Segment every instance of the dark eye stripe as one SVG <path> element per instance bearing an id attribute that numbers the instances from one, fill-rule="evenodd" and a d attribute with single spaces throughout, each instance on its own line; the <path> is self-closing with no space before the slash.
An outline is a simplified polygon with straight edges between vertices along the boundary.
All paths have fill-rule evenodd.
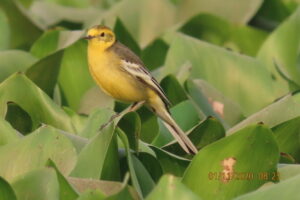
<path id="1" fill-rule="evenodd" d="M 105 33 L 103 32 L 99 35 L 102 37 L 106 36 L 105 35 Z"/>

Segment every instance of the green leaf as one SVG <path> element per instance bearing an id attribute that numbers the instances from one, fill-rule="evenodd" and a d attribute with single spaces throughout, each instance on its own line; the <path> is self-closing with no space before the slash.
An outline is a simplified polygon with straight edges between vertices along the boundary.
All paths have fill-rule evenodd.
<path id="1" fill-rule="evenodd" d="M 103 10 L 96 9 L 94 5 L 86 8 L 76 8 L 64 6 L 60 4 L 62 0 L 55 0 L 57 2 L 52 2 L 53 0 L 48 0 L 44 1 L 34 1 L 30 8 L 31 13 L 35 16 L 36 20 L 48 27 L 64 26 L 70 29 L 76 30 L 80 29 L 82 24 L 88 20 L 93 19 L 97 17 L 102 14 Z M 85 4 L 87 1 L 76 1 Z M 74 1 L 67 0 L 71 5 Z"/>
<path id="2" fill-rule="evenodd" d="M 34 132 L 30 134 L 15 142 L 10 143 L 0 147 L 0 162 L 4 164 L 0 164 L 0 175 L 9 181 L 16 177 L 32 170 L 42 168 L 50 157 L 57 165 L 59 170 L 64 174 L 69 174 L 75 165 L 77 157 L 75 150 L 73 146 L 69 140 L 64 136 L 59 133 L 56 129 L 49 127 L 43 127 L 38 129 Z"/>
<path id="3" fill-rule="evenodd" d="M 144 197 L 147 196 L 154 187 L 155 185 L 155 183 L 150 175 L 150 174 L 142 163 L 136 156 L 132 155 L 132 161 L 133 169 L 135 170 L 136 176 L 137 179 L 141 187 L 142 193 Z M 131 173 L 132 175 L 132 170 Z"/>
<path id="4" fill-rule="evenodd" d="M 162 39 L 157 39 L 154 41 L 146 47 L 145 48 L 141 53 L 141 58 L 143 61 L 145 65 L 149 70 L 153 70 L 158 68 L 162 66 L 164 63 L 169 47 Z"/>
<path id="5" fill-rule="evenodd" d="M 95 84 L 91 77 L 89 73 L 87 62 L 87 46 L 85 41 L 78 41 L 66 49 L 65 49 L 62 61 L 61 66 L 60 72 L 58 80 L 60 86 L 63 94 L 66 100 L 67 105 L 74 110 L 78 110 L 80 106 L 81 100 L 83 96 L 89 89 L 95 85 Z M 102 101 L 107 99 L 94 99 L 94 101 Z"/>
<path id="6" fill-rule="evenodd" d="M 253 56 L 255 56 L 261 45 L 267 37 L 267 33 L 258 29 L 253 28 L 248 26 L 243 26 L 232 24 L 225 20 L 216 16 L 208 14 L 200 14 L 190 19 L 186 24 L 182 26 L 180 30 L 184 33 L 205 41 L 221 46 L 225 47 L 237 52 Z"/>
<path id="7" fill-rule="evenodd" d="M 24 51 L 16 50 L 6 50 L 0 52 L 0 61 L 1 59 L 0 68 L 0 83 L 12 74 L 16 72 L 23 72 L 35 62 L 36 62 L 36 58 L 34 57 L 29 53 Z"/>
<path id="8" fill-rule="evenodd" d="M 55 164 L 51 159 L 49 159 L 47 165 L 47 166 L 51 167 L 56 170 L 57 177 L 59 184 L 59 189 L 60 199 L 63 200 L 73 200 L 78 197 L 78 195 L 76 191 L 74 189 L 59 170 L 58 169 Z"/>
<path id="9" fill-rule="evenodd" d="M 159 127 L 156 115 L 147 108 L 143 107 L 137 111 L 139 114 L 141 121 L 141 140 L 147 143 L 151 143 L 155 138 L 158 135 Z"/>
<path id="10" fill-rule="evenodd" d="M 93 110 L 97 108 L 100 108 L 113 110 L 114 106 L 114 102 L 113 98 L 104 93 L 98 86 L 94 86 L 87 90 L 83 95 L 80 101 L 79 107 L 78 109 L 78 113 L 87 114 L 92 114 Z"/>
<path id="11" fill-rule="evenodd" d="M 60 50 L 59 52 L 44 58 L 40 60 L 32 66 L 26 71 L 26 76 L 30 79 L 46 93 L 51 97 L 52 97 L 54 92 L 54 88 L 56 84 L 60 67 L 61 60 L 62 56 L 62 52 Z"/>
<path id="12" fill-rule="evenodd" d="M 260 109 L 270 103 L 274 98 L 272 86 L 272 81 L 269 72 L 255 59 L 227 51 L 226 50 L 198 40 L 185 36 L 181 34 L 177 34 L 172 43 L 166 59 L 165 66 L 162 73 L 167 74 L 171 73 L 176 74 L 182 65 L 189 61 L 192 66 L 190 78 L 200 78 L 205 80 L 227 97 L 237 103 L 241 108 L 244 115 L 248 115 Z M 256 98 L 258 96 L 261 98 Z"/>
<path id="13" fill-rule="evenodd" d="M 125 45 L 130 49 L 137 55 L 140 55 L 141 51 L 138 45 L 131 35 L 127 30 L 126 28 L 120 19 L 117 19 L 116 23 L 114 27 L 114 31 L 116 35 L 116 36 L 121 43 Z"/>
<path id="14" fill-rule="evenodd" d="M 178 156 L 174 154 L 168 152 L 162 149 L 158 148 L 154 146 L 150 146 L 154 151 L 156 155 L 157 159 L 161 166 L 163 171 L 163 174 L 174 174 L 172 175 L 181 177 L 186 169 L 190 162 L 190 161 L 184 158 Z"/>
<path id="15" fill-rule="evenodd" d="M 18 134 L 16 130 L 5 120 L 0 118 L 0 146 L 16 141 L 19 139 L 20 139 L 20 134 Z"/>
<path id="16" fill-rule="evenodd" d="M 95 136 L 98 132 L 101 126 L 109 121 L 109 120 L 115 113 L 112 111 L 113 110 L 96 108 L 92 112 L 88 117 L 88 118 L 83 128 L 78 134 L 80 136 L 87 138 L 91 138 Z"/>
<path id="17" fill-rule="evenodd" d="M 30 115 L 33 122 L 38 123 L 43 123 L 48 124 L 66 131 L 73 132 L 74 130 L 70 119 L 66 113 L 62 110 L 40 89 L 35 85 L 27 78 L 23 75 L 19 74 L 14 74 L 0 84 L 0 116 L 4 117 L 6 115 L 7 105 L 5 105 L 9 102 L 13 102 L 20 106 L 24 110 Z"/>
<path id="18" fill-rule="evenodd" d="M 198 149 L 201 149 L 206 146 L 220 139 L 225 136 L 225 131 L 222 125 L 219 121 L 212 117 L 208 117 L 208 118 L 194 127 L 188 134 L 188 136 Z M 186 155 L 186 154 L 180 146 L 177 141 L 175 141 L 163 147 L 164 150 L 174 153 L 177 155 Z"/>
<path id="19" fill-rule="evenodd" d="M 17 200 L 16 196 L 14 191 L 10 185 L 6 180 L 1 177 L 0 178 L 0 199 L 3 200 Z"/>
<path id="20" fill-rule="evenodd" d="M 178 178 L 171 175 L 164 175 L 156 186 L 151 193 L 147 196 L 146 200 L 154 200 L 158 199 L 171 200 L 176 199 L 195 200 L 199 200 L 200 198 L 186 187 L 184 184 L 182 184 Z"/>
<path id="21" fill-rule="evenodd" d="M 12 182 L 12 186 L 14 189 L 16 193 L 17 197 L 18 200 L 31 200 L 35 199 L 52 200 L 59 200 L 59 184 L 57 179 L 56 174 L 54 169 L 44 168 L 41 169 L 33 170 L 23 175 L 18 177 L 17 179 Z"/>
<path id="22" fill-rule="evenodd" d="M 143 165 L 130 151 L 129 143 L 126 134 L 120 129 L 118 129 L 118 135 L 120 138 L 125 148 L 127 161 L 128 166 L 131 179 L 133 187 L 135 188 L 140 198 L 144 197 L 151 191 L 154 186 L 154 182 L 146 169 Z"/>
<path id="23" fill-rule="evenodd" d="M 279 157 L 279 150 L 271 130 L 262 125 L 254 125 L 245 128 L 238 132 L 228 137 L 224 138 L 205 147 L 195 156 L 185 173 L 183 177 L 183 183 L 189 187 L 193 191 L 201 197 L 207 199 L 214 199 L 218 198 L 227 199 L 231 199 L 239 195 L 252 191 L 256 189 L 268 181 L 272 181 L 272 173 L 276 173 L 276 167 Z M 267 175 L 266 179 L 261 178 L 261 174 L 265 174 Z"/>
<path id="24" fill-rule="evenodd" d="M 120 178 L 119 169 L 119 165 L 117 148 L 116 139 L 114 133 L 114 125 L 110 123 L 110 125 L 94 136 L 89 142 L 81 151 L 78 156 L 78 160 L 76 165 L 71 174 L 71 175 L 75 177 L 89 178 L 100 179 L 98 178 L 109 180 L 117 180 Z"/>
<path id="25" fill-rule="evenodd" d="M 73 44 L 78 40 L 80 39 L 83 34 L 83 31 L 78 31 L 58 30 L 51 30 L 44 32 L 44 33 L 32 46 L 30 50 L 33 55 L 39 58 L 42 58 L 48 56 L 57 52 L 61 50 L 65 49 Z"/>
<path id="26" fill-rule="evenodd" d="M 299 164 L 300 160 L 300 139 L 299 141 L 300 135 L 300 116 L 296 118 L 292 119 L 278 125 L 272 128 L 272 130 L 277 141 L 279 148 L 280 152 L 289 153 Z"/>
<path id="27" fill-rule="evenodd" d="M 234 200 L 255 200 L 276 199 L 285 199 L 296 200 L 300 198 L 300 194 L 298 185 L 300 184 L 300 175 L 297 175 L 297 176 L 281 182 L 277 184 L 274 184 L 268 187 L 264 188 L 258 190 L 245 195 L 239 197 Z"/>
<path id="28" fill-rule="evenodd" d="M 211 1 L 209 0 L 189 0 L 187 1 L 181 1 L 179 4 L 179 16 L 181 20 L 186 20 L 200 13 L 210 13 L 218 16 L 228 20 L 236 24 L 246 24 L 253 16 L 256 13 L 263 1 L 261 0 L 244 1 L 228 0 L 224 4 L 224 1 L 220 0 Z"/>
<path id="29" fill-rule="evenodd" d="M 0 7 L 5 13 L 9 21 L 10 33 L 11 37 L 9 43 L 11 48 L 17 48 L 28 49 L 35 40 L 41 35 L 42 31 L 41 25 L 37 25 L 37 23 L 33 21 L 22 7 L 18 1 L 14 0 L 2 0 L 0 3 Z"/>
<path id="30" fill-rule="evenodd" d="M 212 116 L 218 119 L 223 125 L 226 129 L 230 127 L 240 121 L 244 118 L 241 110 L 240 106 L 230 99 L 225 96 L 204 80 L 197 79 L 187 81 L 186 86 L 191 98 L 202 112 L 207 116 Z"/>
<path id="31" fill-rule="evenodd" d="M 1 8 L 0 10 L 0 30 L 2 34 L 1 33 L 0 42 L 0 50 L 8 49 L 9 48 L 10 34 L 9 24 L 7 16 L 6 16 L 4 11 Z"/>
<path id="32" fill-rule="evenodd" d="M 131 149 L 137 152 L 138 152 L 139 148 L 139 139 L 141 132 L 141 121 L 138 114 L 134 112 L 130 112 L 123 116 L 119 122 L 118 123 L 118 127 L 122 129 L 127 136 L 129 143 Z"/>
<path id="33" fill-rule="evenodd" d="M 300 93 L 297 93 L 293 94 L 289 94 L 283 97 L 272 104 L 259 111 L 259 112 L 255 113 L 236 125 L 227 131 L 228 135 L 247 126 L 251 124 L 262 122 L 267 125 L 271 128 L 284 122 L 297 117 L 300 116 Z"/>
<path id="34" fill-rule="evenodd" d="M 68 138 L 72 143 L 76 150 L 77 154 L 79 154 L 83 148 L 88 142 L 88 139 L 84 138 L 74 134 L 70 133 L 60 130 L 59 131 L 59 132 Z"/>
<path id="35" fill-rule="evenodd" d="M 142 163 L 149 173 L 152 179 L 157 183 L 161 176 L 162 176 L 163 172 L 162 173 L 162 168 L 157 158 L 150 154 L 145 152 L 139 152 L 139 154 L 137 156 L 138 160 Z"/>
<path id="36" fill-rule="evenodd" d="M 275 78 L 275 80 L 277 83 L 277 96 L 283 95 L 288 91 L 287 82 L 283 78 L 275 67 L 275 63 L 278 65 L 280 72 L 293 81 L 299 86 L 300 85 L 299 58 L 299 48 L 300 40 L 298 36 L 300 33 L 300 8 L 294 12 L 294 14 L 290 17 L 275 30 L 267 39 L 264 43 L 259 52 L 257 57 L 264 63 L 266 68 L 270 71 Z"/>
<path id="37" fill-rule="evenodd" d="M 183 101 L 188 99 L 186 94 L 184 90 L 180 84 L 174 76 L 175 75 L 168 75 L 170 76 L 166 76 L 161 82 L 161 85 L 165 92 L 172 105 L 175 105 Z"/>

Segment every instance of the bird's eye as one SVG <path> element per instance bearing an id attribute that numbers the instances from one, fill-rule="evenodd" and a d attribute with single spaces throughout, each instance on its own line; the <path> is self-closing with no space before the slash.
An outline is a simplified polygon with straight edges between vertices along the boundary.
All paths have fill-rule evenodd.
<path id="1" fill-rule="evenodd" d="M 99 35 L 102 37 L 106 36 L 105 35 L 105 33 L 103 32 Z"/>

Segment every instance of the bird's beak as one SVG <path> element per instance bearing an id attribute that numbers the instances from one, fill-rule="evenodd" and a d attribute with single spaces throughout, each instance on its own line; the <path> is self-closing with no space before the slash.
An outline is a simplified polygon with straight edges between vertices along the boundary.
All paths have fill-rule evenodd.
<path id="1" fill-rule="evenodd" d="M 82 37 L 82 39 L 83 39 L 89 40 L 95 37 L 89 35 L 89 36 Z"/>

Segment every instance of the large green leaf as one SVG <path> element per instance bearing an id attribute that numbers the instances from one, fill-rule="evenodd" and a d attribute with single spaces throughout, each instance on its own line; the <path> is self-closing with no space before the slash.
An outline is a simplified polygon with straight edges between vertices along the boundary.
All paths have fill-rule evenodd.
<path id="1" fill-rule="evenodd" d="M 199 200 L 200 198 L 186 187 L 184 184 L 182 184 L 178 178 L 171 175 L 164 175 L 160 180 L 156 187 L 153 190 L 147 197 L 146 200 L 155 200 L 159 199 L 170 200 L 178 199 L 193 200 Z"/>
<path id="2" fill-rule="evenodd" d="M 64 96 L 69 107 L 70 107 L 74 110 L 78 110 L 80 105 L 81 100 L 83 96 L 89 89 L 95 85 L 95 84 L 90 75 L 88 70 L 87 59 L 87 46 L 85 41 L 78 41 L 66 49 L 65 50 L 62 61 L 61 66 L 59 77 L 59 83 L 61 87 Z M 92 99 L 95 101 L 108 100 L 106 99 Z"/>
<path id="3" fill-rule="evenodd" d="M 93 19 L 102 14 L 102 10 L 94 8 L 94 6 L 86 8 L 78 8 L 68 7 L 61 5 L 62 0 L 54 0 L 58 3 L 51 2 L 52 0 L 47 0 L 45 1 L 34 1 L 30 8 L 30 12 L 32 13 L 36 20 L 48 27 L 58 25 L 62 25 L 72 29 L 79 29 L 82 23 L 91 19 Z M 84 4 L 88 3 L 85 1 L 78 0 L 76 1 Z M 73 4 L 75 1 L 66 0 L 69 4 Z M 95 3 L 97 2 L 92 2 Z"/>
<path id="4" fill-rule="evenodd" d="M 10 36 L 10 32 L 8 20 L 7 15 L 6 17 L 5 13 L 1 8 L 0 10 L 0 30 L 2 34 L 0 38 L 0 50 L 7 49 L 9 46 Z"/>
<path id="5" fill-rule="evenodd" d="M 57 81 L 60 64 L 62 56 L 62 52 L 58 52 L 54 54 L 44 58 L 40 60 L 32 66 L 26 71 L 26 76 L 30 79 L 46 93 L 51 97 L 53 96 L 55 86 Z"/>
<path id="6" fill-rule="evenodd" d="M 17 197 L 18 200 L 31 200 L 35 199 L 52 200 L 59 200 L 59 186 L 55 171 L 54 169 L 44 168 L 41 169 L 33 170 L 23 175 L 18 177 L 17 179 L 12 182 L 12 186 L 14 189 L 16 193 Z"/>
<path id="7" fill-rule="evenodd" d="M 232 0 L 227 0 L 225 4 L 223 0 L 186 0 L 184 1 L 180 1 L 179 6 L 179 15 L 181 19 L 186 20 L 200 13 L 210 13 L 226 19 L 237 24 L 246 24 L 252 17 L 256 12 L 260 6 L 263 1 L 261 0 L 244 1 Z"/>
<path id="8" fill-rule="evenodd" d="M 10 143 L 0 147 L 0 162 L 2 163 L 0 166 L 0 175 L 10 181 L 11 180 L 16 177 L 34 169 L 40 168 L 46 165 L 47 160 L 50 158 L 55 162 L 59 170 L 64 174 L 69 174 L 74 167 L 76 163 L 77 158 L 75 150 L 73 146 L 69 140 L 64 136 L 59 133 L 56 129 L 49 127 L 45 126 L 36 130 L 36 131 L 25 137 L 15 142 Z"/>
<path id="9" fill-rule="evenodd" d="M 18 141 L 16 140 L 20 139 L 21 135 L 17 133 L 17 131 L 13 128 L 12 127 L 6 120 L 0 118 L 0 146 L 7 144 L 11 142 Z"/>
<path id="10" fill-rule="evenodd" d="M 83 31 L 78 31 L 58 30 L 50 30 L 46 32 L 32 45 L 30 52 L 34 55 L 39 58 L 42 58 L 64 49 L 75 43 L 83 35 Z"/>
<path id="11" fill-rule="evenodd" d="M 38 24 L 32 20 L 19 2 L 15 0 L 2 0 L 0 3 L 0 8 L 5 12 L 7 17 L 9 20 L 9 24 L 11 37 L 9 38 L 10 40 L 10 47 L 13 48 L 24 48 L 28 49 L 33 42 L 41 35 L 42 31 L 42 29 L 40 25 L 36 25 Z"/>
<path id="12" fill-rule="evenodd" d="M 300 38 L 298 37 L 300 33 L 300 8 L 296 10 L 294 14 L 290 17 L 275 30 L 267 39 L 260 50 L 258 54 L 258 59 L 262 60 L 267 68 L 273 75 L 276 79 L 277 85 L 277 96 L 282 95 L 288 91 L 287 84 L 280 73 L 281 73 L 286 77 L 300 86 L 299 55 Z M 276 63 L 277 69 L 275 66 Z"/>
<path id="13" fill-rule="evenodd" d="M 55 127 L 71 132 L 75 131 L 74 130 L 70 119 L 65 112 L 58 107 L 44 92 L 35 85 L 27 78 L 21 74 L 14 74 L 0 84 L 0 115 L 3 119 L 6 114 L 7 108 L 7 102 L 13 102 L 20 106 L 24 110 L 30 115 L 32 120 L 37 123 L 42 123 L 49 124 Z"/>
<path id="14" fill-rule="evenodd" d="M 119 171 L 119 165 L 117 147 L 116 140 L 114 132 L 114 126 L 115 125 L 111 124 L 101 131 L 97 133 L 81 151 L 78 156 L 78 160 L 76 166 L 73 170 L 71 175 L 75 177 L 90 178 L 98 179 L 101 178 L 107 180 L 117 180 L 120 178 Z"/>
<path id="15" fill-rule="evenodd" d="M 252 191 L 256 189 L 265 183 L 272 180 L 271 174 L 276 172 L 276 167 L 279 157 L 279 151 L 275 140 L 273 134 L 270 129 L 262 125 L 254 125 L 245 128 L 234 134 L 211 144 L 202 149 L 194 158 L 183 176 L 183 183 L 185 184 L 193 191 L 201 197 L 207 199 L 216 199 L 220 198 L 225 199 L 231 199 L 239 195 Z M 260 177 L 265 173 L 267 175 L 266 179 Z"/>
<path id="16" fill-rule="evenodd" d="M 225 96 L 205 81 L 200 79 L 196 79 L 187 81 L 186 87 L 191 98 L 206 116 L 212 116 L 218 119 L 222 123 L 225 128 L 228 128 L 240 121 L 244 118 L 240 107 L 233 101 Z"/>
<path id="17" fill-rule="evenodd" d="M 295 93 L 297 94 L 290 94 L 283 97 L 277 101 L 261 110 L 259 112 L 255 113 L 228 130 L 229 135 L 230 134 L 248 125 L 257 123 L 262 122 L 272 128 L 273 127 L 291 119 L 295 118 L 299 116 L 300 116 L 300 93 Z"/>
<path id="18" fill-rule="evenodd" d="M 196 16 L 187 22 L 180 30 L 184 33 L 192 36 L 209 42 L 217 45 L 225 47 L 237 52 L 253 56 L 255 56 L 261 45 L 266 38 L 267 37 L 267 33 L 258 29 L 253 28 L 248 26 L 244 26 L 232 24 L 225 20 L 216 16 L 207 14 L 201 14 Z"/>
<path id="19" fill-rule="evenodd" d="M 7 181 L 1 177 L 0 178 L 0 199 L 3 200 L 17 200 L 16 196 L 14 191 Z"/>
<path id="20" fill-rule="evenodd" d="M 191 78 L 200 78 L 205 80 L 230 99 L 237 103 L 241 108 L 244 115 L 248 115 L 258 110 L 269 103 L 274 99 L 273 84 L 269 72 L 264 68 L 262 64 L 255 59 L 234 53 L 225 50 L 193 38 L 185 36 L 181 34 L 177 34 L 172 43 L 168 53 L 163 74 L 173 73 L 174 74 L 178 73 L 181 66 L 187 62 L 190 62 L 192 66 L 191 73 Z M 256 98 L 258 96 L 261 98 Z"/>
<path id="21" fill-rule="evenodd" d="M 4 51 L 1 51 L 0 54 L 0 58 L 1 62 L 0 67 L 0 83 L 12 74 L 16 72 L 23 72 L 29 67 L 36 61 L 36 58 L 29 53 L 24 51 L 16 50 L 8 50 Z"/>

